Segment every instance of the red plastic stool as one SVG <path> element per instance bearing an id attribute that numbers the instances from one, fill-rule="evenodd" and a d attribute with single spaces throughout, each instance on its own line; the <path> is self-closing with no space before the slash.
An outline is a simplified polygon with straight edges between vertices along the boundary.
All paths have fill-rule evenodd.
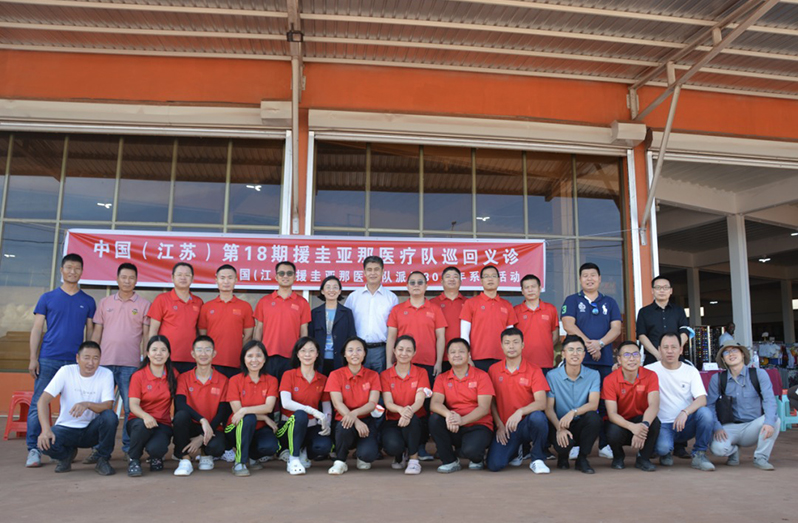
<path id="1" fill-rule="evenodd" d="M 33 391 L 16 391 L 12 393 L 4 435 L 4 440 L 8 440 L 10 432 L 15 432 L 18 437 L 23 437 L 27 431 L 27 418 L 33 394 Z M 14 419 L 14 412 L 17 406 L 19 406 L 19 417 Z M 52 419 L 52 412 L 51 405 L 48 405 L 49 409 L 49 413 Z"/>

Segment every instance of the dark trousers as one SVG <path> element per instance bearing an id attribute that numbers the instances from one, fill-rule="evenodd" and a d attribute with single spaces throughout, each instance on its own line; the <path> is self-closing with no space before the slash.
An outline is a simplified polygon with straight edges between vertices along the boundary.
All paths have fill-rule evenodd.
<path id="1" fill-rule="evenodd" d="M 426 442 L 427 436 L 424 420 L 415 415 L 411 419 L 408 426 L 402 427 L 398 426 L 399 420 L 386 420 L 383 425 L 382 430 L 382 442 L 385 452 L 389 455 L 395 458 L 401 458 L 406 449 L 410 456 L 418 452 L 419 446 Z"/>
<path id="2" fill-rule="evenodd" d="M 614 458 L 618 458 L 622 459 L 626 456 L 622 447 L 631 445 L 633 435 L 630 431 L 619 426 L 609 421 L 606 425 L 606 432 L 608 443 L 612 449 Z M 661 424 L 659 419 L 655 417 L 653 421 L 651 422 L 644 446 L 639 452 L 641 458 L 650 460 L 651 456 L 654 451 L 659 433 Z M 628 420 L 633 423 L 639 423 L 643 420 L 643 416 L 641 415 Z"/>
<path id="3" fill-rule="evenodd" d="M 238 367 L 231 367 L 218 365 L 214 365 L 214 369 L 224 375 L 229 379 L 241 373 L 241 369 Z"/>
<path id="4" fill-rule="evenodd" d="M 606 409 L 604 400 L 602 398 L 599 402 L 598 412 L 602 423 L 600 429 L 598 438 L 599 440 L 599 448 L 603 448 L 608 444 L 604 425 L 607 417 Z M 600 385 L 603 389 L 603 383 L 605 379 L 612 371 L 612 367 L 605 365 L 593 365 L 586 362 L 585 366 L 599 372 L 600 376 Z M 590 356 L 587 354 L 586 358 Z"/>
<path id="5" fill-rule="evenodd" d="M 229 443 L 234 445 L 236 452 L 236 463 L 241 463 L 245 465 L 249 465 L 249 459 L 258 459 L 262 457 L 274 455 L 279 449 L 280 445 L 274 432 L 268 425 L 257 429 L 257 417 L 253 414 L 248 414 L 236 425 L 235 430 L 228 434 L 233 434 L 234 440 Z"/>
<path id="6" fill-rule="evenodd" d="M 438 414 L 432 413 L 429 419 L 429 429 L 436 444 L 438 454 L 443 464 L 453 463 L 457 458 L 456 448 L 464 458 L 475 463 L 480 463 L 484 460 L 485 452 L 493 436 L 493 431 L 484 425 L 473 425 L 460 427 L 457 433 L 452 433 L 447 429 L 445 418 Z"/>
<path id="7" fill-rule="evenodd" d="M 336 370 L 335 363 L 335 359 L 324 359 L 322 363 L 320 371 L 324 376 L 329 376 L 332 371 Z"/>
<path id="8" fill-rule="evenodd" d="M 322 459 L 328 456 L 332 449 L 332 439 L 328 436 L 320 436 L 319 432 L 321 428 L 319 424 L 309 427 L 308 424 L 310 419 L 308 414 L 304 411 L 295 411 L 295 412 L 284 424 L 278 432 L 278 437 L 280 441 L 281 447 L 288 448 L 292 456 L 298 457 L 302 448 L 306 448 L 309 459 L 314 460 Z"/>
<path id="9" fill-rule="evenodd" d="M 345 462 L 351 449 L 356 447 L 356 455 L 358 459 L 368 463 L 375 461 L 379 453 L 379 447 L 377 439 L 377 430 L 374 418 L 370 416 L 361 419 L 369 428 L 369 435 L 364 438 L 360 437 L 354 425 L 346 430 L 339 421 L 335 427 L 335 443 L 337 460 Z"/>
<path id="10" fill-rule="evenodd" d="M 491 441 L 487 461 L 487 467 L 492 471 L 499 471 L 506 467 L 518 454 L 518 450 L 521 445 L 526 443 L 532 445 L 531 452 L 532 461 L 545 460 L 544 448 L 548 443 L 549 424 L 546 415 L 541 411 L 536 411 L 523 418 L 514 432 L 510 433 L 508 441 L 506 445 L 501 444 L 494 436 Z"/>
<path id="11" fill-rule="evenodd" d="M 188 411 L 182 410 L 175 413 L 173 421 L 174 445 L 174 456 L 181 459 L 184 457 L 184 448 L 189 444 L 191 439 L 203 433 L 202 426 L 194 421 Z M 226 445 L 224 433 L 220 430 L 214 430 L 214 434 L 207 445 L 203 445 L 201 449 L 205 455 L 216 457 L 221 457 L 225 450 Z"/>
<path id="12" fill-rule="evenodd" d="M 73 428 L 56 425 L 51 429 L 55 436 L 55 440 L 48 450 L 42 452 L 55 460 L 62 460 L 67 459 L 75 448 L 94 448 L 100 457 L 110 459 L 114 446 L 118 424 L 118 416 L 110 409 L 102 412 L 96 417 L 84 428 Z"/>
<path id="13" fill-rule="evenodd" d="M 279 382 L 281 379 L 283 374 L 291 369 L 290 359 L 277 355 L 270 355 L 267 360 L 266 367 L 268 373 L 276 378 Z"/>
<path id="14" fill-rule="evenodd" d="M 564 447 L 560 446 L 556 439 L 556 428 L 552 426 L 549 427 L 549 439 L 558 455 L 567 456 L 574 445 L 579 446 L 579 458 L 586 458 L 590 453 L 599 433 L 601 425 L 601 420 L 599 416 L 596 412 L 589 412 L 571 421 L 569 430 L 573 437 L 569 439 L 568 445 Z"/>
<path id="15" fill-rule="evenodd" d="M 499 361 L 498 359 L 482 359 L 478 360 L 472 360 L 475 367 L 486 372 L 487 372 L 491 366 Z"/>
<path id="16" fill-rule="evenodd" d="M 196 362 L 180 362 L 172 361 L 172 367 L 180 374 L 193 370 L 196 366 Z"/>
<path id="17" fill-rule="evenodd" d="M 171 441 L 173 432 L 172 428 L 159 422 L 155 428 L 146 428 L 144 421 L 140 418 L 134 418 L 128 420 L 126 424 L 130 438 L 130 444 L 128 452 L 128 456 L 132 459 L 140 460 L 145 449 L 150 457 L 162 459 L 167 452 Z"/>

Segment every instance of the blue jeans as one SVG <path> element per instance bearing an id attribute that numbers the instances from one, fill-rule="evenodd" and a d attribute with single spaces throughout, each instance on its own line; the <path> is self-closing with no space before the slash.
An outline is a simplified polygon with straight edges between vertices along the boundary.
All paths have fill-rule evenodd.
<path id="1" fill-rule="evenodd" d="M 60 368 L 66 365 L 72 364 L 76 364 L 76 360 L 56 360 L 41 358 L 39 360 L 39 373 L 34 383 L 34 390 L 30 407 L 28 412 L 27 425 L 26 442 L 28 450 L 37 448 L 38 437 L 41 432 L 41 427 L 39 421 L 37 403 L 46 387 Z"/>
<path id="2" fill-rule="evenodd" d="M 695 442 L 693 446 L 693 455 L 699 451 L 706 451 L 713 435 L 714 416 L 711 410 L 706 407 L 702 407 L 689 416 L 682 431 L 676 432 L 673 428 L 673 423 L 662 423 L 656 446 L 657 455 L 664 456 L 673 451 L 674 447 L 674 442 L 686 442 L 695 437 Z"/>
<path id="3" fill-rule="evenodd" d="M 118 418 L 112 410 L 108 409 L 101 413 L 91 421 L 86 428 L 71 428 L 58 425 L 51 428 L 55 436 L 55 440 L 49 449 L 42 452 L 55 460 L 63 460 L 69 457 L 73 449 L 80 448 L 94 448 L 98 453 L 100 457 L 110 459 L 114 446 L 118 422 Z"/>
<path id="4" fill-rule="evenodd" d="M 542 411 L 536 411 L 523 418 L 515 431 L 509 434 L 507 445 L 502 445 L 495 436 L 492 438 L 487 458 L 487 465 L 488 469 L 495 472 L 503 469 L 517 456 L 519 447 L 526 442 L 532 444 L 531 455 L 532 461 L 545 459 L 544 450 L 548 443 L 548 419 Z"/>
<path id="5" fill-rule="evenodd" d="M 129 416 L 129 385 L 132 374 L 137 370 L 137 367 L 112 365 L 104 365 L 104 367 L 110 370 L 113 374 L 115 384 L 122 400 L 125 414 L 125 419 Z M 127 425 L 127 423 L 123 423 L 122 446 L 123 451 L 127 453 L 129 449 L 130 441 Z"/>

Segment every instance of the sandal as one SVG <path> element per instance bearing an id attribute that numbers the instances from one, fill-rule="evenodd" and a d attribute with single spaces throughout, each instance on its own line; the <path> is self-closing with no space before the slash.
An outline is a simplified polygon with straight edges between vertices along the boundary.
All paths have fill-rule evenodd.
<path id="1" fill-rule="evenodd" d="M 306 469 L 299 460 L 291 460 L 287 465 L 287 470 L 290 475 L 302 475 L 306 474 Z"/>

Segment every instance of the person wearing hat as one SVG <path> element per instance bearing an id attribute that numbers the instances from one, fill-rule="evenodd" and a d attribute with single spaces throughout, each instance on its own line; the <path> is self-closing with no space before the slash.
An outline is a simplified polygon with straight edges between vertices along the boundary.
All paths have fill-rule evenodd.
<path id="1" fill-rule="evenodd" d="M 740 447 L 756 446 L 753 461 L 754 466 L 762 470 L 772 471 L 775 467 L 768 461 L 779 433 L 778 426 L 777 406 L 770 379 L 765 370 L 748 367 L 751 359 L 749 350 L 733 340 L 726 340 L 718 351 L 717 362 L 723 371 L 711 377 L 706 405 L 715 413 L 714 436 L 710 449 L 714 455 L 728 457 L 726 464 L 732 466 L 740 465 Z M 733 423 L 722 424 L 718 421 L 715 406 L 721 395 L 732 397 Z M 725 380 L 725 390 L 720 390 Z"/>

